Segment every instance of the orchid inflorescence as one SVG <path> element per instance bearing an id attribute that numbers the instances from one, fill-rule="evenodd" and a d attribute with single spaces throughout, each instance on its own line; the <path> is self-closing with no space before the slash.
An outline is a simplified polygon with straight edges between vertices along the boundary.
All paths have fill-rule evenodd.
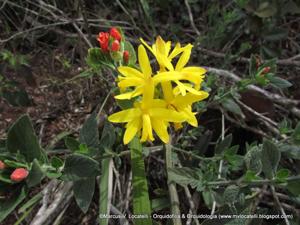
<path id="1" fill-rule="evenodd" d="M 133 138 L 137 134 L 141 136 L 141 141 L 154 140 L 153 129 L 162 142 L 169 143 L 168 127 L 172 123 L 176 130 L 181 128 L 184 121 L 195 127 L 199 125 L 195 116 L 196 113 L 192 111 L 192 104 L 208 97 L 208 93 L 201 90 L 201 84 L 204 78 L 206 71 L 204 68 L 195 66 L 186 66 L 190 58 L 192 47 L 191 43 L 182 47 L 178 42 L 171 52 L 171 41 L 166 42 L 159 36 L 151 47 L 141 38 L 142 43 L 138 48 L 138 55 L 139 69 L 128 66 L 119 66 L 118 70 L 120 74 L 117 80 L 121 94 L 114 96 L 119 100 L 130 99 L 134 100 L 133 107 L 113 114 L 108 117 L 108 121 L 116 123 L 126 123 L 126 130 L 123 139 L 124 144 L 129 143 Z M 154 73 L 150 63 L 146 48 L 153 54 L 159 66 L 159 70 Z M 178 57 L 176 65 L 172 62 Z"/>
<path id="2" fill-rule="evenodd" d="M 109 32 L 100 32 L 98 35 L 97 39 L 100 45 L 102 52 L 106 53 L 117 54 L 117 55 L 121 53 L 124 61 L 126 63 L 128 63 L 129 57 L 129 53 L 127 50 L 123 50 L 122 48 L 123 40 L 124 42 L 121 32 L 117 29 L 118 28 L 112 27 Z"/>

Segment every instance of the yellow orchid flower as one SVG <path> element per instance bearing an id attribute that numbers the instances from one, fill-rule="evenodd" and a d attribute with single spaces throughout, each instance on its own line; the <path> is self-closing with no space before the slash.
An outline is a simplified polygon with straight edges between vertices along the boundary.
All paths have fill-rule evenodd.
<path id="1" fill-rule="evenodd" d="M 167 102 L 167 107 L 171 109 L 173 109 L 185 116 L 186 120 L 186 122 L 195 127 L 199 126 L 198 125 L 198 122 L 196 116 L 195 118 L 196 113 L 192 112 L 192 104 L 196 102 L 201 101 L 207 98 L 210 95 L 206 92 L 201 90 L 201 95 L 195 95 L 191 93 L 187 93 L 185 96 L 179 95 L 174 96 L 174 98 L 169 102 Z M 176 125 L 175 123 L 175 128 L 182 127 L 181 123 L 177 123 Z"/>
<path id="2" fill-rule="evenodd" d="M 152 68 L 151 68 L 149 59 L 145 49 L 141 44 L 138 48 L 138 60 L 140 67 L 141 71 L 138 70 L 134 68 L 126 66 L 122 66 L 118 67 L 118 71 L 120 72 L 121 76 L 118 77 L 119 81 L 118 84 L 119 88 L 124 90 L 125 89 L 129 87 L 136 87 L 133 91 L 125 93 L 115 96 L 116 99 L 130 99 L 137 96 L 141 95 L 146 88 L 146 86 L 148 86 L 152 84 Z"/>
<path id="3" fill-rule="evenodd" d="M 161 82 L 162 87 L 164 94 L 166 100 L 170 100 L 171 96 L 169 94 L 172 90 L 171 80 L 178 86 L 183 96 L 186 92 L 190 92 L 197 95 L 201 95 L 201 93 L 197 91 L 200 87 L 200 85 L 206 72 L 205 68 L 199 67 L 185 67 L 189 59 L 191 54 L 191 50 L 193 46 L 189 44 L 183 47 L 178 43 L 175 46 L 170 54 L 171 46 L 171 41 L 165 42 L 159 35 L 154 43 L 151 48 L 142 38 L 141 41 L 147 48 L 154 55 L 157 60 L 160 67 L 160 72 L 154 77 Z M 172 62 L 173 58 L 174 58 L 180 54 L 181 55 L 174 69 Z M 184 80 L 193 83 L 195 87 L 191 87 L 183 82 Z M 164 72 L 168 70 L 170 72 Z M 168 77 L 172 75 L 172 78 Z"/>
<path id="4" fill-rule="evenodd" d="M 118 87 L 122 90 L 127 91 L 131 88 L 131 91 L 115 96 L 116 99 L 130 99 L 137 96 L 142 96 L 135 100 L 133 108 L 124 110 L 113 114 L 108 117 L 108 121 L 116 123 L 126 123 L 126 130 L 122 141 L 127 144 L 131 141 L 136 134 L 141 135 L 141 141 L 154 140 L 153 130 L 162 141 L 166 143 L 169 141 L 168 127 L 169 123 L 173 123 L 176 128 L 180 127 L 182 122 L 186 121 L 193 126 L 197 126 L 198 124 L 195 114 L 192 110 L 192 103 L 206 99 L 209 93 L 200 90 L 201 84 L 203 80 L 206 69 L 199 67 L 185 67 L 190 57 L 192 44 L 182 47 L 178 43 L 170 54 L 171 42 L 164 42 L 159 36 L 156 42 L 152 47 L 146 46 L 156 57 L 160 66 L 160 70 L 154 76 L 145 47 L 141 44 L 138 48 L 138 60 L 140 69 L 136 69 L 128 66 L 120 66 L 117 70 L 121 73 L 118 77 Z M 158 84 L 162 85 L 164 99 L 155 99 L 154 94 Z M 181 54 L 174 69 L 172 64 L 172 59 Z M 177 86 L 174 88 L 171 82 L 174 82 Z M 159 92 L 157 96 L 161 96 Z"/>
<path id="5" fill-rule="evenodd" d="M 169 139 L 169 135 L 167 130 L 169 122 L 174 122 L 176 123 L 185 121 L 185 116 L 178 112 L 166 108 L 166 103 L 162 100 L 158 99 L 152 100 L 152 104 L 147 103 L 143 104 L 144 98 L 141 103 L 135 104 L 135 107 L 131 109 L 127 109 L 116 113 L 109 116 L 108 119 L 110 122 L 119 123 L 126 123 L 126 130 L 123 139 L 124 144 L 128 144 L 139 131 L 142 130 L 141 139 L 142 142 L 149 140 L 153 141 L 154 139 L 152 129 L 154 130 L 157 135 L 164 143 L 168 143 Z"/>

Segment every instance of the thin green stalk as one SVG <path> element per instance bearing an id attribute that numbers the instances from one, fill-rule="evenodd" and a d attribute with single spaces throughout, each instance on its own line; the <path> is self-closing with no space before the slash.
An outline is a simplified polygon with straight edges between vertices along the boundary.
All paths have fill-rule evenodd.
<path id="1" fill-rule="evenodd" d="M 212 181 L 207 183 L 207 185 L 212 186 L 226 186 L 234 184 L 237 185 L 249 185 L 258 186 L 267 184 L 278 185 L 286 183 L 287 182 L 280 182 L 277 180 L 263 179 L 261 180 L 244 181 L 238 180 L 230 180 Z M 300 180 L 300 176 L 295 176 L 291 177 L 289 177 L 285 180 L 287 181 Z"/>
<path id="2" fill-rule="evenodd" d="M 112 168 L 113 166 L 113 162 L 112 158 L 107 158 L 102 160 L 102 175 L 100 176 L 99 185 L 99 190 L 100 194 L 99 199 L 99 224 L 102 225 L 107 225 L 108 223 L 108 219 L 105 215 L 109 215 L 110 211 L 111 201 L 112 192 L 113 174 Z"/>
<path id="3" fill-rule="evenodd" d="M 171 204 L 171 211 L 173 215 L 177 215 L 173 217 L 173 224 L 176 225 L 182 225 L 181 220 L 179 217 L 181 214 L 179 206 L 179 200 L 177 191 L 176 186 L 176 184 L 168 179 L 168 185 L 170 198 Z M 172 147 L 170 144 L 166 144 L 165 146 L 166 152 L 166 168 L 168 172 L 168 169 L 173 167 L 172 158 Z M 177 216 L 178 214 L 178 218 Z"/>
<path id="4" fill-rule="evenodd" d="M 152 225 L 151 214 L 151 209 L 148 191 L 148 186 L 146 177 L 145 172 L 145 168 L 144 161 L 142 153 L 142 146 L 138 138 L 136 137 L 130 142 L 131 160 L 132 171 L 133 197 L 133 211 L 135 216 L 141 218 L 134 218 L 134 225 Z"/>

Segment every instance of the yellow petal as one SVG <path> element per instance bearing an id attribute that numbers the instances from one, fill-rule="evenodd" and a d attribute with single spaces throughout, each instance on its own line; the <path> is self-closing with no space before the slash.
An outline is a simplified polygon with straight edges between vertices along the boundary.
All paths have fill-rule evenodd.
<path id="1" fill-rule="evenodd" d="M 168 57 L 171 61 L 173 58 L 174 58 L 183 51 L 183 47 L 182 49 L 180 43 L 177 43 L 171 53 Z"/>
<path id="2" fill-rule="evenodd" d="M 153 48 L 151 48 L 141 37 L 140 40 L 141 41 L 143 45 L 145 45 L 148 50 L 151 51 L 154 56 L 155 54 L 153 50 Z"/>
<path id="3" fill-rule="evenodd" d="M 187 63 L 190 57 L 191 53 L 191 46 L 190 48 L 186 48 L 183 52 L 178 61 L 175 68 L 176 71 L 180 71 Z"/>
<path id="4" fill-rule="evenodd" d="M 182 96 L 180 95 L 176 96 L 173 102 L 174 105 L 178 108 L 184 108 L 188 105 L 190 105 L 194 103 L 202 100 L 208 97 L 209 95 L 208 93 L 203 91 L 199 91 L 200 93 L 199 95 L 195 95 L 191 93 L 187 93 L 186 96 Z"/>
<path id="5" fill-rule="evenodd" d="M 170 122 L 181 122 L 185 121 L 185 116 L 180 113 L 173 110 L 161 108 L 153 108 L 149 109 L 149 115 L 154 118 L 159 119 Z"/>
<path id="6" fill-rule="evenodd" d="M 181 94 L 184 96 L 186 95 L 186 86 L 182 83 L 178 81 L 175 81 L 176 85 L 177 84 Z"/>
<path id="7" fill-rule="evenodd" d="M 152 103 L 152 107 L 155 108 L 166 108 L 167 106 L 167 102 L 161 99 L 154 99 Z"/>
<path id="8" fill-rule="evenodd" d="M 111 122 L 118 123 L 122 123 L 131 121 L 136 118 L 140 116 L 141 116 L 142 113 L 140 109 L 134 108 L 130 109 L 129 109 L 118 112 L 113 114 L 108 117 L 108 120 Z"/>
<path id="9" fill-rule="evenodd" d="M 168 102 L 172 101 L 174 97 L 172 89 L 172 85 L 170 81 L 165 81 L 167 82 L 162 82 L 161 84 L 164 96 L 164 99 Z"/>
<path id="10" fill-rule="evenodd" d="M 162 82 L 175 80 L 179 80 L 184 78 L 184 74 L 183 76 L 180 72 L 174 71 L 170 72 L 160 72 L 156 74 L 153 78 L 155 84 Z"/>
<path id="11" fill-rule="evenodd" d="M 143 78 L 143 74 L 139 71 L 131 67 L 124 66 L 120 66 L 119 68 L 118 66 L 118 71 L 123 75 L 127 77 L 136 77 Z"/>
<path id="12" fill-rule="evenodd" d="M 196 116 L 195 118 L 195 114 L 191 111 L 192 110 L 188 108 L 190 107 L 186 107 L 182 112 L 186 115 L 187 119 L 187 122 L 191 125 L 195 127 L 199 126 L 198 125 L 198 122 Z"/>
<path id="13" fill-rule="evenodd" d="M 162 40 L 161 36 L 158 36 L 156 40 L 156 46 L 159 53 L 163 55 L 166 55 L 165 43 L 163 39 Z"/>
<path id="14" fill-rule="evenodd" d="M 143 93 L 143 89 L 142 87 L 138 87 L 133 91 L 121 94 L 115 96 L 115 99 L 123 100 L 126 99 L 130 99 L 137 96 L 141 95 Z"/>
<path id="15" fill-rule="evenodd" d="M 166 51 L 166 56 L 168 56 L 171 49 L 171 41 L 169 41 L 167 42 L 166 43 L 165 47 Z"/>
<path id="16" fill-rule="evenodd" d="M 207 71 L 205 68 L 201 67 L 197 67 L 189 66 L 191 67 L 186 67 L 181 70 L 181 72 L 193 73 L 197 73 L 198 75 L 202 75 L 206 73 Z"/>
<path id="17" fill-rule="evenodd" d="M 118 81 L 118 85 L 120 88 L 124 88 L 129 87 L 142 85 L 144 84 L 144 80 L 140 78 L 132 77 L 127 77 L 126 79 L 122 79 L 119 83 Z"/>
<path id="18" fill-rule="evenodd" d="M 146 78 L 151 77 L 152 71 L 150 64 L 150 62 L 147 54 L 145 49 L 143 45 L 139 45 L 138 50 L 138 54 L 139 64 L 141 68 L 142 72 Z"/>
<path id="19" fill-rule="evenodd" d="M 168 143 L 169 141 L 169 135 L 167 131 L 167 127 L 165 123 L 163 121 L 153 118 L 151 120 L 153 127 L 154 130 L 158 136 L 164 143 Z"/>
<path id="20" fill-rule="evenodd" d="M 191 87 L 187 86 L 185 86 L 186 90 L 195 95 L 199 95 L 203 96 L 203 92 L 201 91 L 199 91 Z"/>
<path id="21" fill-rule="evenodd" d="M 127 127 L 124 135 L 123 140 L 124 144 L 128 144 L 133 138 L 136 135 L 137 131 L 141 129 L 141 119 L 139 118 L 137 118 L 133 120 L 128 123 L 126 127 Z"/>
<path id="22" fill-rule="evenodd" d="M 131 99 L 132 97 L 132 95 L 134 91 L 130 92 L 129 92 L 121 94 L 115 96 L 115 99 L 123 100 L 126 99 Z"/>
<path id="23" fill-rule="evenodd" d="M 148 114 L 144 114 L 142 118 L 143 122 L 143 127 L 141 141 L 143 142 L 149 140 L 147 139 L 154 140 L 152 130 L 151 120 L 149 115 Z"/>

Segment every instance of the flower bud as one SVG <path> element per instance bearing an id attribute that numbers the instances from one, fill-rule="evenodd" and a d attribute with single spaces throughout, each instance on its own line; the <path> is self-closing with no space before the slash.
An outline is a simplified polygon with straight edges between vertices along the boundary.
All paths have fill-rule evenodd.
<path id="1" fill-rule="evenodd" d="M 18 168 L 16 169 L 12 172 L 12 173 L 10 177 L 12 181 L 19 182 L 23 180 L 27 177 L 29 173 L 26 169 L 22 168 Z"/>
<path id="2" fill-rule="evenodd" d="M 97 38 L 98 42 L 99 40 L 100 46 L 103 52 L 108 52 L 109 38 L 109 33 L 105 32 L 100 32 Z"/>
<path id="3" fill-rule="evenodd" d="M 6 166 L 3 161 L 0 160 L 0 170 L 6 169 L 5 168 Z"/>
<path id="4" fill-rule="evenodd" d="M 123 53 L 123 59 L 125 63 L 128 63 L 130 54 L 129 55 L 129 51 L 125 50 Z"/>
<path id="5" fill-rule="evenodd" d="M 112 43 L 111 47 L 111 51 L 115 52 L 119 51 L 120 47 L 120 42 L 118 40 L 114 40 Z"/>
<path id="6" fill-rule="evenodd" d="M 117 28 L 113 27 L 110 29 L 110 35 L 115 39 L 119 41 L 121 41 L 122 36 L 121 35 Z"/>
<path id="7" fill-rule="evenodd" d="M 268 65 L 266 68 L 265 66 L 262 72 L 262 74 L 266 74 L 270 72 L 271 69 Z"/>

